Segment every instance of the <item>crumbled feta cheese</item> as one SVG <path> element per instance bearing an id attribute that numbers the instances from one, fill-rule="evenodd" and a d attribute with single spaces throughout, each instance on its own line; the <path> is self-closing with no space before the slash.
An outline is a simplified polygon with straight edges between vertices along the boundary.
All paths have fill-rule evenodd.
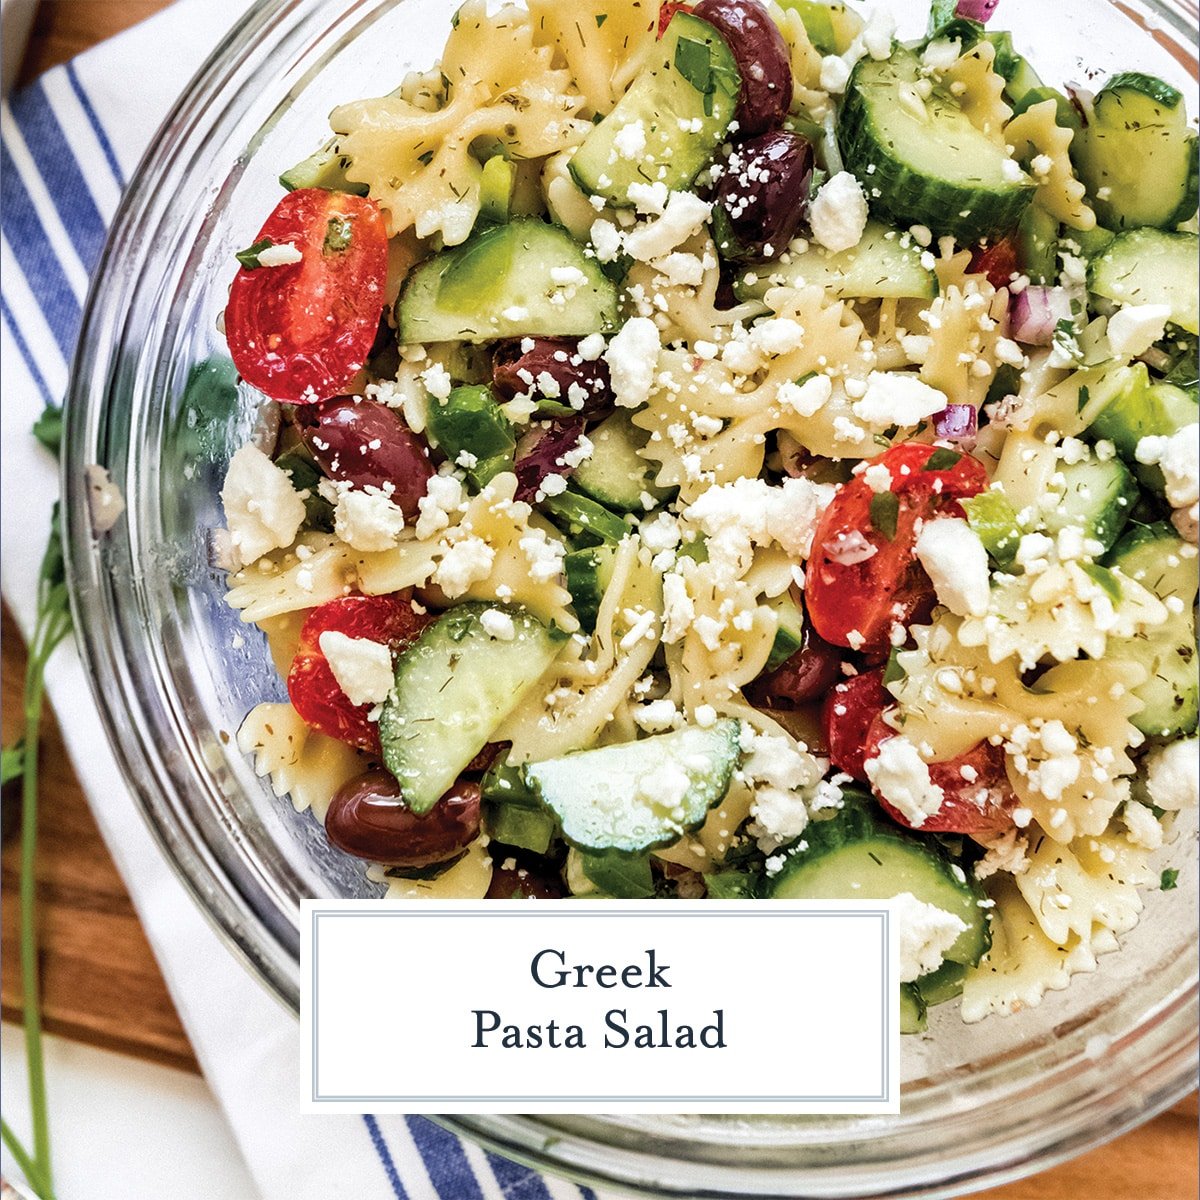
<path id="1" fill-rule="evenodd" d="M 1014 828 L 981 843 L 988 849 L 986 855 L 975 864 L 974 871 L 975 877 L 981 880 L 999 872 L 1004 872 L 1015 875 L 1024 873 L 1030 867 L 1027 856 L 1028 838 Z"/>
<path id="2" fill-rule="evenodd" d="M 646 132 L 644 123 L 639 119 L 630 122 L 619 129 L 613 137 L 613 147 L 619 157 L 628 161 L 634 161 L 640 159 L 646 150 Z"/>
<path id="3" fill-rule="evenodd" d="M 643 730 L 650 733 L 661 732 L 672 728 L 678 715 L 678 711 L 672 700 L 663 698 L 637 706 L 633 712 L 634 723 Z"/>
<path id="4" fill-rule="evenodd" d="M 451 516 L 462 512 L 465 506 L 465 495 L 461 482 L 452 475 L 439 474 L 431 477 L 427 483 L 426 495 L 418 500 L 418 518 L 415 529 L 418 540 L 429 540 L 449 525 Z"/>
<path id="5" fill-rule="evenodd" d="M 514 622 L 509 614 L 499 609 L 487 609 L 480 616 L 480 624 L 484 631 L 489 637 L 499 641 L 513 641 L 516 633 Z"/>
<path id="6" fill-rule="evenodd" d="M 537 583 L 546 583 L 561 577 L 565 548 L 564 543 L 549 537 L 541 530 L 535 529 L 520 539 L 518 544 L 528 563 L 530 578 Z"/>
<path id="7" fill-rule="evenodd" d="M 804 341 L 805 332 L 802 326 L 790 318 L 768 318 L 757 322 L 750 331 L 750 343 L 761 353 L 768 356 L 776 356 L 786 354 L 800 347 Z"/>
<path id="8" fill-rule="evenodd" d="M 1193 424 L 1179 429 L 1169 437 L 1150 436 L 1142 438 L 1137 445 L 1135 453 L 1138 462 L 1148 465 L 1158 465 L 1162 471 L 1166 482 L 1166 499 L 1174 509 L 1186 509 L 1200 498 L 1200 426 Z"/>
<path id="9" fill-rule="evenodd" d="M 704 227 L 711 211 L 711 205 L 690 192 L 672 192 L 661 216 L 649 223 L 639 225 L 624 236 L 625 248 L 628 254 L 639 261 L 648 262 L 663 257 Z"/>
<path id="10" fill-rule="evenodd" d="M 689 775 L 675 763 L 665 762 L 640 779 L 638 790 L 639 797 L 670 810 L 678 809 L 687 794 L 691 783 Z"/>
<path id="11" fill-rule="evenodd" d="M 696 708 L 693 715 L 697 724 L 702 728 L 710 728 L 716 723 L 717 717 L 717 713 L 715 709 L 712 705 L 704 704 Z"/>
<path id="12" fill-rule="evenodd" d="M 450 375 L 444 365 L 440 363 L 434 363 L 420 373 L 420 378 L 429 394 L 439 401 L 445 402 L 453 388 L 453 383 Z"/>
<path id="13" fill-rule="evenodd" d="M 472 584 L 487 578 L 492 568 L 495 557 L 495 550 L 479 537 L 469 536 L 451 544 L 445 551 L 433 574 L 433 582 L 441 588 L 448 598 L 453 599 L 465 593 Z"/>
<path id="14" fill-rule="evenodd" d="M 634 317 L 626 323 L 612 339 L 603 355 L 610 368 L 611 385 L 615 403 L 620 407 L 637 408 L 646 402 L 653 386 L 661 346 L 658 329 L 653 320 L 645 317 Z"/>
<path id="15" fill-rule="evenodd" d="M 857 179 L 850 173 L 843 171 L 832 176 L 819 190 L 811 202 L 809 216 L 813 237 L 819 244 L 832 251 L 843 251 L 858 245 L 862 238 L 868 218 L 868 207 L 866 197 Z"/>
<path id="16" fill-rule="evenodd" d="M 724 576 L 740 577 L 749 566 L 754 547 L 776 542 L 793 558 L 807 558 L 817 522 L 833 496 L 834 488 L 802 478 L 784 480 L 781 486 L 773 487 L 761 479 L 740 478 L 730 483 L 710 487 L 683 511 L 685 519 L 701 528 L 708 537 L 709 560 Z"/>
<path id="17" fill-rule="evenodd" d="M 613 261 L 621 252 L 625 238 L 615 224 L 603 218 L 598 218 L 590 227 L 590 239 L 598 261 L 602 263 Z"/>
<path id="18" fill-rule="evenodd" d="M 404 527 L 405 520 L 403 511 L 379 488 L 371 487 L 359 489 L 341 483 L 338 487 L 338 496 L 334 516 L 334 531 L 339 538 L 354 549 L 365 552 L 385 551 L 394 547 Z"/>
<path id="19" fill-rule="evenodd" d="M 867 483 L 873 493 L 881 494 L 891 489 L 893 480 L 890 470 L 884 463 L 877 463 L 864 470 L 862 474 L 863 481 Z"/>
<path id="20" fill-rule="evenodd" d="M 685 637 L 695 618 L 695 609 L 684 578 L 676 572 L 668 572 L 663 578 L 664 614 L 663 641 L 668 644 L 676 643 Z"/>
<path id="21" fill-rule="evenodd" d="M 921 59 L 923 66 L 932 71 L 944 71 L 954 64 L 961 55 L 961 41 L 957 39 L 938 38 L 929 42 L 922 54 Z"/>
<path id="22" fill-rule="evenodd" d="M 1129 832 L 1130 841 L 1149 850 L 1157 850 L 1163 843 L 1163 829 L 1151 810 L 1139 802 L 1130 800 L 1125 803 L 1122 813 L 1123 820 Z"/>
<path id="23" fill-rule="evenodd" d="M 1171 317 L 1171 309 L 1165 305 L 1148 304 L 1144 305 L 1125 305 L 1108 319 L 1107 334 L 1111 349 L 1117 357 L 1135 358 L 1144 353 L 1163 336 L 1166 322 Z"/>
<path id="24" fill-rule="evenodd" d="M 868 778 L 877 792 L 903 815 L 912 827 L 920 828 L 928 818 L 940 810 L 944 797 L 943 789 L 932 781 L 928 767 L 913 742 L 900 735 L 885 739 L 880 745 L 876 756 L 866 760 L 865 767 Z"/>
<path id="25" fill-rule="evenodd" d="M 602 334 L 598 333 L 586 335 L 578 344 L 576 349 L 582 361 L 591 362 L 598 360 L 605 351 L 605 340 Z"/>
<path id="26" fill-rule="evenodd" d="M 808 417 L 815 415 L 828 401 L 832 393 L 832 383 L 828 376 L 821 374 L 814 374 L 804 380 L 796 382 L 786 381 L 780 385 L 777 394 L 777 400 L 782 407 L 789 408 L 799 416 Z"/>
<path id="27" fill-rule="evenodd" d="M 1200 739 L 1193 737 L 1175 741 L 1150 751 L 1145 760 L 1145 778 L 1147 795 L 1153 804 L 1159 808 L 1173 812 L 1200 806 Z"/>
<path id="28" fill-rule="evenodd" d="M 923 382 L 915 374 L 872 371 L 868 377 L 866 391 L 862 398 L 853 403 L 852 410 L 858 418 L 873 429 L 883 430 L 893 426 L 912 428 L 925 419 L 943 410 L 948 403 L 945 393 Z"/>
<path id="29" fill-rule="evenodd" d="M 939 601 L 957 616 L 981 617 L 987 614 L 990 597 L 990 578 L 987 552 L 979 537 L 965 520 L 958 518 L 942 518 L 925 522 L 915 544 L 915 553 L 933 583 Z"/>
<path id="30" fill-rule="evenodd" d="M 246 566 L 273 550 L 287 547 L 294 541 L 306 516 L 303 499 L 292 485 L 291 477 L 254 445 L 245 445 L 231 458 L 221 495 L 232 547 L 241 563 Z"/>
<path id="31" fill-rule="evenodd" d="M 837 95 L 844 92 L 851 73 L 851 68 L 841 56 L 835 55 L 829 55 L 822 58 L 819 79 L 819 84 L 821 89 L 833 95 Z"/>
<path id="32" fill-rule="evenodd" d="M 636 182 L 629 185 L 626 196 L 634 206 L 636 212 L 642 215 L 663 215 L 670 194 L 666 184 L 660 181 L 649 183 Z"/>
<path id="33" fill-rule="evenodd" d="M 911 893 L 905 892 L 894 898 L 894 909 L 899 928 L 900 962 L 900 982 L 911 982 L 938 969 L 946 953 L 967 927 L 960 917 L 918 899 Z"/>
<path id="34" fill-rule="evenodd" d="M 643 521 L 639 528 L 640 537 L 652 554 L 672 549 L 680 543 L 680 533 L 676 519 L 670 513 L 662 512 L 652 520 Z"/>
<path id="35" fill-rule="evenodd" d="M 270 268 L 302 262 L 302 252 L 292 243 L 286 242 L 269 246 L 257 254 L 257 260 L 260 267 Z"/>
<path id="36" fill-rule="evenodd" d="M 394 684 L 392 656 L 388 646 L 368 639 L 353 638 L 337 630 L 326 630 L 319 635 L 319 646 L 339 686 L 352 705 L 381 704 L 388 698 Z"/>

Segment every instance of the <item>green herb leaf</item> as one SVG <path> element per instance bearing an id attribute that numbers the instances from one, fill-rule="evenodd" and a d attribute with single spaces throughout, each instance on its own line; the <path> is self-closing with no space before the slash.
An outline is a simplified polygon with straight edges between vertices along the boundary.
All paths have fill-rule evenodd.
<path id="1" fill-rule="evenodd" d="M 1179 870 L 1174 868 L 1169 868 L 1162 871 L 1160 879 L 1160 887 L 1162 891 L 1168 891 L 1176 888 L 1179 874 Z"/>
<path id="2" fill-rule="evenodd" d="M 691 86 L 707 97 L 711 97 L 715 86 L 713 76 L 710 48 L 706 43 L 687 38 L 680 38 L 677 43 L 674 59 L 675 68 Z"/>
<path id="3" fill-rule="evenodd" d="M 1086 385 L 1080 387 L 1077 406 L 1077 413 L 1082 413 L 1087 406 L 1090 400 L 1090 390 Z"/>
<path id="4" fill-rule="evenodd" d="M 600 13 L 595 15 L 595 21 L 597 28 L 601 28 L 608 18 L 608 14 L 604 13 Z"/>
<path id="5" fill-rule="evenodd" d="M 48 405 L 39 416 L 32 427 L 33 435 L 43 446 L 57 457 L 60 453 L 63 428 L 63 413 L 61 407 L 54 405 Z"/>
<path id="6" fill-rule="evenodd" d="M 636 899 L 652 897 L 655 893 L 648 855 L 633 856 L 615 853 L 581 854 L 580 863 L 583 873 L 602 892 L 612 897 Z"/>
<path id="7" fill-rule="evenodd" d="M 23 738 L 13 745 L 0 751 L 0 785 L 5 785 L 23 775 L 25 763 L 25 748 Z"/>
<path id="8" fill-rule="evenodd" d="M 924 471 L 938 471 L 951 469 L 963 458 L 960 453 L 945 447 L 937 447 L 927 460 L 922 469 Z"/>
<path id="9" fill-rule="evenodd" d="M 261 264 L 258 256 L 265 250 L 274 245 L 273 241 L 268 238 L 262 238 L 243 250 L 236 253 L 235 257 L 245 270 L 254 270 L 260 268 Z"/>
<path id="10" fill-rule="evenodd" d="M 889 655 L 882 678 L 882 683 L 885 687 L 894 682 L 898 682 L 906 678 L 906 671 L 899 661 L 898 655 L 901 651 L 899 647 L 893 647 Z"/>
<path id="11" fill-rule="evenodd" d="M 897 529 L 899 509 L 899 500 L 894 492 L 888 491 L 873 495 L 869 508 L 871 522 L 875 529 L 890 541 L 894 539 Z"/>
<path id="12" fill-rule="evenodd" d="M 750 875 L 736 871 L 721 871 L 704 876 L 707 894 L 710 899 L 744 899 L 753 898 L 756 880 Z"/>

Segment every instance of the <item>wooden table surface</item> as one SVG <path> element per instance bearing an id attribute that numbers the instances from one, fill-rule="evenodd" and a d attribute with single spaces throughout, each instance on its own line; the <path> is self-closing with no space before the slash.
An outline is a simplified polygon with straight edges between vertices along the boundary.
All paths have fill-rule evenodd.
<path id="1" fill-rule="evenodd" d="M 42 962 L 45 1022 L 51 1032 L 188 1070 L 199 1068 L 126 891 L 102 841 L 65 754 L 56 726 L 49 720 L 41 760 L 43 791 L 38 887 L 42 932 Z M 1194 1096 L 1124 1137 L 1071 1162 L 1022 1181 L 979 1194 L 985 1200 L 1194 1200 L 1200 1188 L 1197 1160 L 1197 1102 Z M 21 77 L 25 80 L 164 7 L 168 0 L 41 0 Z M 18 847 L 6 824 L 0 878 L 3 962 L 0 971 L 0 999 L 5 1020 L 20 1021 L 16 894 Z M 19 735 L 24 650 L 6 611 L 0 636 L 4 745 Z"/>

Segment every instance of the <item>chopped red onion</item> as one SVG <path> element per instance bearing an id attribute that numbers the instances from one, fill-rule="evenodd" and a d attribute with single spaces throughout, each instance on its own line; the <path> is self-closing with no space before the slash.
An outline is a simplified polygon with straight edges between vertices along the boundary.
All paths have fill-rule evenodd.
<path id="1" fill-rule="evenodd" d="M 1040 285 L 1030 285 L 1011 298 L 1009 307 L 1010 335 L 1015 341 L 1028 345 L 1051 346 L 1058 322 L 1072 319 L 1070 299 L 1065 289 Z"/>
<path id="2" fill-rule="evenodd" d="M 938 438 L 953 441 L 960 441 L 974 437 L 977 432 L 977 410 L 972 404 L 949 404 L 945 409 L 933 416 L 934 429 Z"/>
<path id="3" fill-rule="evenodd" d="M 999 4 L 999 0 L 958 0 L 956 7 L 956 16 L 980 22 L 985 24 L 994 13 Z"/>

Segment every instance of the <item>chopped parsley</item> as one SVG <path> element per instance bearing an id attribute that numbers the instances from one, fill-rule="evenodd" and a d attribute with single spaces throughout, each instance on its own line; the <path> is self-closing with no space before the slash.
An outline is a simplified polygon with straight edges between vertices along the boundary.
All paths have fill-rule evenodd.
<path id="1" fill-rule="evenodd" d="M 1179 874 L 1179 870 L 1174 868 L 1169 868 L 1162 871 L 1160 879 L 1160 887 L 1162 891 L 1168 891 L 1176 888 Z"/>
<path id="2" fill-rule="evenodd" d="M 269 238 L 262 238 L 243 250 L 236 253 L 235 257 L 242 267 L 248 271 L 258 269 L 262 265 L 259 260 L 259 255 L 276 244 Z"/>
<path id="3" fill-rule="evenodd" d="M 963 458 L 960 453 L 945 447 L 937 447 L 924 465 L 921 471 L 938 471 L 951 469 Z"/>
<path id="4" fill-rule="evenodd" d="M 894 539 L 897 529 L 899 509 L 899 500 L 894 492 L 887 491 L 873 495 L 870 504 L 869 512 L 872 526 L 890 541 Z"/>

